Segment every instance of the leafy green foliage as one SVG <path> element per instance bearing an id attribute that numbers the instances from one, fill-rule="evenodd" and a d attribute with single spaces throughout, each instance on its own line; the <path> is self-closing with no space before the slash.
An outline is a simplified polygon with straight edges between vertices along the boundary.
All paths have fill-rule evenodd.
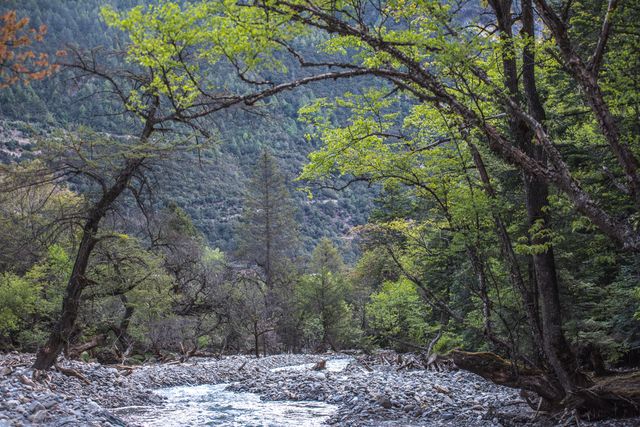
<path id="1" fill-rule="evenodd" d="M 325 348 L 329 347 L 336 349 L 351 344 L 358 335 L 357 328 L 352 325 L 353 317 L 352 310 L 348 303 L 351 291 L 349 284 L 345 277 L 343 260 L 329 239 L 324 238 L 320 240 L 313 252 L 309 266 L 310 273 L 302 277 L 296 289 L 296 297 L 304 319 L 304 331 L 306 340 L 311 348 Z"/>
<path id="2" fill-rule="evenodd" d="M 371 302 L 367 305 L 367 309 L 370 325 L 375 335 L 379 337 L 380 345 L 407 349 L 411 348 L 406 346 L 414 345 L 423 346 L 426 342 L 428 327 L 428 311 L 421 299 L 415 284 L 405 279 L 394 282 L 386 282 L 380 291 L 372 295 Z"/>
<path id="3" fill-rule="evenodd" d="M 0 296 L 2 302 L 0 308 L 0 332 L 5 339 L 9 333 L 14 332 L 24 326 L 29 316 L 35 314 L 40 289 L 38 285 L 31 282 L 14 274 L 8 273 L 3 273 L 0 277 Z"/>

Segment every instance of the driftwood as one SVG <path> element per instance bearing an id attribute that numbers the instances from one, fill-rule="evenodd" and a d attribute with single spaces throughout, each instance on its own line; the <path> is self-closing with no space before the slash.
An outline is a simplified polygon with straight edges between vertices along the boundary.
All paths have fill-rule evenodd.
<path id="1" fill-rule="evenodd" d="M 187 362 L 190 358 L 194 356 L 198 349 L 197 345 L 190 349 L 187 349 L 181 341 L 180 346 L 180 354 L 181 352 L 180 359 L 179 357 L 180 362 Z"/>
<path id="2" fill-rule="evenodd" d="M 79 379 L 88 385 L 92 383 L 84 376 L 84 375 L 77 371 L 73 369 L 67 368 L 62 367 L 57 364 L 54 364 L 55 369 L 57 370 L 63 374 L 71 377 L 75 377 Z"/>
<path id="3" fill-rule="evenodd" d="M 35 388 L 37 387 L 36 383 L 35 382 L 24 375 L 20 375 L 18 378 L 21 383 L 28 386 Z M 34 379 L 38 380 L 39 379 L 36 374 L 37 371 L 34 371 L 33 375 L 34 377 Z"/>
<path id="4" fill-rule="evenodd" d="M 135 366 L 120 364 L 116 364 L 118 365 L 111 365 L 108 367 L 114 368 L 118 370 L 126 370 L 131 371 L 136 369 L 136 367 Z"/>
<path id="5" fill-rule="evenodd" d="M 599 419 L 609 417 L 617 417 L 636 416 L 640 414 L 640 372 L 633 372 L 622 374 L 609 376 L 601 378 L 596 378 L 593 386 L 578 391 L 567 398 L 565 403 L 567 407 L 576 409 L 580 415 L 587 416 L 592 419 Z"/>
<path id="6" fill-rule="evenodd" d="M 315 371 L 318 371 L 326 369 L 326 360 L 321 360 L 317 362 L 311 369 Z"/>
<path id="7" fill-rule="evenodd" d="M 82 353 L 86 351 L 90 350 L 96 347 L 104 345 L 106 338 L 105 334 L 99 334 L 95 336 L 89 341 L 81 344 L 70 346 L 67 352 L 67 356 L 74 359 L 79 358 Z"/>
<path id="8" fill-rule="evenodd" d="M 416 357 L 412 355 L 406 355 L 403 359 L 399 354 L 396 360 L 396 364 L 399 366 L 395 370 L 399 371 L 407 369 L 424 369 L 425 367 L 423 363 Z"/>
<path id="9" fill-rule="evenodd" d="M 433 354 L 429 356 L 424 352 L 418 353 L 413 353 L 397 354 L 394 352 L 385 351 L 387 352 L 380 352 L 375 355 L 364 355 L 356 358 L 359 364 L 363 366 L 367 371 L 372 371 L 371 365 L 376 365 L 393 366 L 397 371 L 415 369 L 426 369 L 439 371 L 455 369 L 455 367 L 451 358 Z"/>
<path id="10" fill-rule="evenodd" d="M 359 360 L 359 362 L 367 371 L 372 372 L 373 370 L 365 361 L 361 360 Z"/>
<path id="11" fill-rule="evenodd" d="M 442 386 L 438 384 L 434 384 L 432 387 L 434 390 L 438 392 L 443 394 L 447 394 L 447 395 L 451 393 L 450 389 L 445 386 Z"/>
<path id="12" fill-rule="evenodd" d="M 127 376 L 131 375 L 136 368 L 132 366 L 120 364 L 121 365 L 112 365 L 110 366 L 118 370 L 120 375 L 123 376 Z"/>

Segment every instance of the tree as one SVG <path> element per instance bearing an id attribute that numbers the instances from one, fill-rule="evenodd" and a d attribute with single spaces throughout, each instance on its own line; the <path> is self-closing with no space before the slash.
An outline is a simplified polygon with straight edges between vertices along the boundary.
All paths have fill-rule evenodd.
<path id="1" fill-rule="evenodd" d="M 395 282 L 387 282 L 383 284 L 382 289 L 371 296 L 371 301 L 367 306 L 367 314 L 370 320 L 370 325 L 374 332 L 374 336 L 381 340 L 385 347 L 393 347 L 403 350 L 419 348 L 426 344 L 428 321 L 427 308 L 421 300 L 417 286 L 406 278 Z"/>
<path id="2" fill-rule="evenodd" d="M 321 351 L 330 348 L 336 352 L 339 345 L 347 341 L 349 328 L 353 328 L 350 324 L 352 320 L 350 310 L 347 304 L 349 293 L 348 283 L 345 279 L 345 268 L 342 258 L 337 249 L 328 238 L 322 238 L 312 253 L 309 265 L 309 274 L 301 278 L 297 291 L 303 313 L 307 324 L 317 321 L 320 327 L 320 333 L 316 345 L 316 349 Z"/>
<path id="3" fill-rule="evenodd" d="M 285 179 L 274 157 L 266 150 L 261 153 L 248 186 L 242 215 L 237 225 L 238 247 L 239 257 L 258 267 L 260 276 L 264 284 L 264 293 L 266 310 L 265 317 L 289 350 L 295 348 L 297 335 L 294 317 L 294 308 L 290 299 L 295 281 L 296 260 L 300 247 L 297 221 L 295 217 L 295 205 L 286 186 Z M 266 349 L 266 335 L 262 340 Z"/>
<path id="4" fill-rule="evenodd" d="M 615 35 L 616 1 L 611 1 L 602 13 L 600 31 L 579 28 L 583 5 L 570 4 L 560 12 L 545 0 L 513 4 L 509 1 L 490 1 L 487 7 L 464 3 L 455 8 L 438 1 L 365 3 L 348 1 L 321 3 L 276 0 L 249 4 L 211 1 L 181 7 L 171 2 L 146 9 L 137 7 L 123 17 L 109 15 L 112 22 L 131 33 L 130 57 L 138 64 L 158 69 L 170 66 L 170 78 L 176 85 L 164 85 L 162 77 L 150 81 L 151 96 L 180 91 L 178 109 L 212 93 L 207 77 L 196 78 L 201 60 L 229 65 L 246 85 L 268 89 L 246 93 L 246 86 L 199 111 L 198 117 L 239 102 L 251 105 L 275 93 L 315 81 L 367 75 L 382 79 L 374 107 L 342 99 L 337 107 L 355 111 L 352 124 L 326 134 L 324 149 L 312 158 L 316 177 L 357 170 L 373 175 L 355 178 L 379 181 L 392 179 L 412 186 L 423 200 L 430 200 L 423 211 L 436 216 L 431 222 L 423 216 L 416 227 L 409 221 L 400 222 L 400 256 L 395 261 L 406 276 L 428 294 L 431 289 L 422 281 L 433 241 L 441 243 L 435 256 L 464 255 L 473 281 L 466 289 L 482 312 L 479 323 L 457 313 L 445 297 L 459 296 L 445 285 L 425 299 L 464 325 L 479 325 L 488 343 L 512 359 L 510 363 L 487 352 L 477 355 L 455 352 L 458 364 L 507 385 L 535 391 L 549 410 L 574 409 L 595 416 L 638 412 L 637 396 L 616 384 L 628 385 L 634 378 L 619 377 L 604 384 L 580 372 L 564 335 L 563 307 L 556 265 L 560 237 L 552 225 L 552 208 L 559 207 L 561 220 L 589 223 L 591 239 L 607 236 L 608 242 L 636 255 L 640 248 L 640 234 L 635 226 L 640 182 L 634 148 L 635 110 L 616 103 L 614 94 L 630 85 L 621 75 L 633 75 L 635 63 L 624 64 L 614 54 L 610 62 L 625 71 L 607 74 L 607 44 L 614 39 L 623 52 L 638 46 L 636 36 Z M 511 353 L 514 346 L 495 334 L 496 297 L 489 286 L 492 272 L 506 270 L 514 297 L 522 311 L 534 343 L 532 359 Z M 499 208 L 502 201 L 496 188 L 509 183 L 524 202 L 526 221 L 507 222 L 510 212 Z M 296 38 L 313 30 L 325 36 L 321 54 L 312 57 L 297 49 Z M 497 184 L 492 173 L 504 173 L 505 166 L 522 177 L 515 185 L 507 178 Z M 500 250 L 505 262 L 497 267 L 483 257 L 496 251 Z M 530 279 L 521 273 L 519 254 L 531 260 Z M 386 115 L 375 114 L 388 98 L 399 103 Z M 545 32 L 536 27 L 533 4 L 553 40 L 544 39 Z M 509 226 L 523 232 L 524 241 L 513 245 Z M 284 57 L 299 65 L 287 76 Z M 436 119 L 435 131 L 421 122 L 417 118 Z M 196 64 L 183 61 L 184 52 L 197 56 Z M 587 165 L 573 160 L 577 151 L 588 159 Z M 502 160 L 492 171 L 484 166 L 496 159 Z M 560 89 L 580 94 L 582 98 L 567 97 Z M 576 110 L 581 99 L 590 107 L 586 111 Z M 195 117 L 181 112 L 177 117 L 184 122 Z M 512 369 L 520 363 L 525 365 L 519 374 Z M 495 232 L 486 238 L 482 233 L 491 227 Z M 442 231 L 445 238 L 440 242 L 434 232 Z M 429 235 L 426 241 L 417 239 L 423 231 Z M 447 173 L 442 181 L 436 173 L 441 170 Z M 422 167 L 433 153 L 436 160 Z M 300 70 L 304 78 L 291 77 Z"/>
<path id="5" fill-rule="evenodd" d="M 252 343 L 255 356 L 260 358 L 260 345 L 262 340 L 263 356 L 267 356 L 266 334 L 275 330 L 279 320 L 278 316 L 274 312 L 273 307 L 269 306 L 268 291 L 264 282 L 257 277 L 252 270 L 240 272 L 237 276 L 233 283 L 232 297 L 230 301 L 233 314 L 231 317 L 231 322 L 234 326 L 236 330 L 243 330 L 249 333 L 252 338 Z"/>
<path id="6" fill-rule="evenodd" d="M 10 10 L 0 16 L 0 89 L 8 87 L 20 81 L 27 83 L 33 80 L 41 80 L 59 69 L 58 65 L 49 63 L 49 57 L 47 53 L 36 53 L 30 48 L 33 44 L 42 42 L 47 30 L 46 26 L 42 25 L 37 29 L 29 28 L 29 18 L 18 19 L 16 12 Z M 57 56 L 64 56 L 64 52 L 59 51 Z"/>
<path id="7" fill-rule="evenodd" d="M 548 220 L 547 184 L 553 184 L 570 200 L 577 211 L 589 218 L 602 232 L 625 249 L 638 251 L 638 235 L 626 214 L 619 220 L 618 212 L 604 210 L 595 198 L 575 177 L 545 124 L 545 113 L 537 92 L 534 59 L 536 34 L 531 3 L 524 3 L 522 26 L 516 39 L 511 2 L 490 2 L 500 37 L 498 41 L 484 34 L 485 22 L 478 22 L 479 34 L 470 34 L 467 21 L 462 27 L 448 8 L 436 2 L 409 7 L 386 4 L 380 7 L 348 2 L 321 6 L 300 2 L 275 2 L 255 5 L 265 11 L 263 19 L 267 20 L 275 14 L 327 32 L 331 37 L 328 44 L 331 53 L 345 49 L 354 49 L 359 53 L 344 61 L 325 61 L 317 66 L 331 65 L 345 69 L 367 69 L 370 73 L 384 78 L 399 89 L 443 113 L 454 115 L 453 126 L 467 132 L 473 129 L 479 140 L 495 154 L 516 167 L 524 174 L 524 188 L 531 232 L 529 238 L 535 249 L 531 253 L 535 275 L 540 314 L 532 312 L 536 302 L 526 287 L 518 287 L 534 338 L 544 357 L 544 385 L 537 387 L 523 381 L 522 386 L 534 388 L 545 397 L 546 404 L 553 408 L 567 395 L 574 395 L 578 389 L 592 385 L 591 381 L 578 371 L 564 336 L 561 307 L 553 247 L 547 227 Z M 621 196 L 634 205 L 637 183 L 637 161 L 627 142 L 621 140 L 619 129 L 597 81 L 603 51 L 610 33 L 611 11 L 616 8 L 613 2 L 606 13 L 596 47 L 589 61 L 584 61 L 575 50 L 565 23 L 547 2 L 539 0 L 536 5 L 547 27 L 553 35 L 559 55 L 554 58 L 570 72 L 563 76 L 581 87 L 598 125 L 600 136 L 607 142 L 617 170 L 623 174 L 625 182 Z M 590 404 L 603 403 L 597 394 L 581 394 L 578 405 L 587 412 Z M 351 140 L 393 139 L 395 135 L 366 132 Z M 368 19 L 372 16 L 389 16 L 394 22 L 405 20 L 407 24 L 399 29 L 386 27 L 385 20 Z M 326 166 L 331 167 L 345 149 L 326 155 Z M 287 45 L 303 66 L 314 66 L 291 46 Z M 516 54 L 523 55 L 522 72 L 517 72 Z M 624 399 L 608 407 L 625 406 Z M 478 264 L 476 269 L 480 274 L 485 269 Z M 465 366 L 474 370 L 472 362 Z"/>
<path id="8" fill-rule="evenodd" d="M 249 183 L 242 214 L 237 228 L 239 256 L 256 265 L 263 271 L 266 288 L 272 293 L 283 280 L 291 260 L 296 256 L 299 246 L 298 226 L 295 217 L 295 202 L 291 197 L 285 183 L 285 178 L 280 169 L 275 158 L 266 149 L 260 155 Z"/>
<path id="9" fill-rule="evenodd" d="M 3 250 L 0 256 L 0 270 L 4 271 L 11 270 L 17 273 L 22 274 L 43 258 L 55 243 L 67 247 L 77 231 L 76 217 L 82 209 L 84 200 L 66 186 L 48 182 L 43 184 L 21 189 L 8 193 L 0 192 L 0 238 L 3 243 Z M 8 173 L 4 166 L 0 166 L 0 173 Z M 6 166 L 10 170 L 14 167 Z M 7 186 L 11 182 L 5 181 Z"/>
<path id="10" fill-rule="evenodd" d="M 360 74 L 359 72 L 329 73 L 263 89 L 228 95 L 209 77 L 210 73 L 201 60 L 202 51 L 187 49 L 188 45 L 200 39 L 198 35 L 204 30 L 197 25 L 208 9 L 203 5 L 190 6 L 194 13 L 189 21 L 171 20 L 181 10 L 178 6 L 168 3 L 147 9 L 158 17 L 156 27 L 150 32 L 144 27 L 150 23 L 143 14 L 144 8 L 136 8 L 128 14 L 120 15 L 112 9 L 103 8 L 103 16 L 109 25 L 128 32 L 130 40 L 126 52 L 102 52 L 98 49 L 88 52 L 74 51 L 71 58 L 64 65 L 69 71 L 75 71 L 78 79 L 104 85 L 107 89 L 99 92 L 111 97 L 122 110 L 122 114 L 138 121 L 134 137 L 111 140 L 95 138 L 91 140 L 75 139 L 65 144 L 70 135 L 49 142 L 46 153 L 49 163 L 45 167 L 14 174 L 15 182 L 7 186 L 6 192 L 44 181 L 58 182 L 71 176 L 82 177 L 93 185 L 95 191 L 88 201 L 74 263 L 62 305 L 61 317 L 54 327 L 46 344 L 40 348 L 34 366 L 37 370 L 49 368 L 71 336 L 80 305 L 82 293 L 88 284 L 87 273 L 91 256 L 98 242 L 105 238 L 100 232 L 102 223 L 126 192 L 139 202 L 149 186 L 146 174 L 153 163 L 180 149 L 193 148 L 191 138 L 171 140 L 160 136 L 180 128 L 198 132 L 207 137 L 211 135 L 201 123 L 207 116 L 240 104 L 253 105 L 266 97 L 310 83 L 331 78 L 348 77 Z M 109 56 L 127 58 L 128 66 L 106 65 Z M 170 40 L 174 42 L 168 51 L 164 43 Z"/>
<path id="11" fill-rule="evenodd" d="M 114 348 L 120 357 L 113 359 L 119 362 L 132 352 L 136 344 L 140 345 L 139 350 L 148 350 L 148 334 L 154 324 L 170 314 L 172 279 L 163 268 L 163 257 L 146 249 L 138 239 L 125 234 L 116 234 L 108 239 L 104 239 L 96 245 L 87 274 L 88 283 L 82 300 L 92 302 L 80 308 L 80 317 L 82 321 L 77 323 L 74 334 L 77 338 L 87 334 L 81 330 L 83 324 L 90 331 L 95 331 L 105 336 L 112 335 L 115 343 Z"/>

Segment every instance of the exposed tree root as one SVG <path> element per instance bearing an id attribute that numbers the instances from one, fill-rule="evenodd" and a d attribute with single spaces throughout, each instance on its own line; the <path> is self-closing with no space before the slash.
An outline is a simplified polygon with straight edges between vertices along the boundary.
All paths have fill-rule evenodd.
<path id="1" fill-rule="evenodd" d="M 542 371 L 534 368 L 520 366 L 505 359 L 493 353 L 485 352 L 467 352 L 455 350 L 451 353 L 454 363 L 460 368 L 475 373 L 495 383 L 509 387 L 532 391 L 536 393 L 546 401 L 542 406 L 543 410 L 561 409 L 559 405 L 564 396 L 564 392 Z"/>
<path id="2" fill-rule="evenodd" d="M 601 378 L 596 378 L 593 386 L 578 391 L 565 399 L 566 406 L 577 410 L 580 415 L 585 416 L 591 419 L 600 419 L 610 417 L 621 417 L 636 416 L 640 414 L 640 372 L 635 372 L 626 374 L 612 375 Z"/>
<path id="3" fill-rule="evenodd" d="M 592 385 L 580 389 L 567 395 L 557 386 L 550 375 L 542 370 L 519 366 L 495 354 L 485 352 L 475 353 L 455 350 L 451 354 L 455 364 L 460 368 L 477 374 L 497 384 L 509 387 L 532 391 L 542 398 L 538 403 L 538 410 L 556 413 L 569 413 L 574 412 L 581 417 L 595 420 L 600 419 L 636 416 L 640 415 L 640 372 L 612 375 L 604 377 L 594 377 Z"/>

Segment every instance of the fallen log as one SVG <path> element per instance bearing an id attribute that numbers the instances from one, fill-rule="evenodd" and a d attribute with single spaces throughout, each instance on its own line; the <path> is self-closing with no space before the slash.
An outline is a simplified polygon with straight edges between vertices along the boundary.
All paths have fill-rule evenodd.
<path id="1" fill-rule="evenodd" d="M 456 366 L 460 368 L 474 373 L 497 384 L 513 388 L 528 390 L 536 393 L 547 402 L 544 406 L 544 410 L 560 409 L 559 407 L 555 408 L 564 398 L 564 391 L 541 370 L 525 366 L 520 366 L 493 353 L 487 352 L 468 352 L 455 350 L 450 353 Z"/>
<path id="2" fill-rule="evenodd" d="M 585 416 L 591 419 L 600 419 L 614 417 L 628 417 L 640 415 L 640 372 L 624 373 L 595 379 L 595 384 L 590 387 L 579 390 L 565 399 L 565 405 L 571 408 L 575 408 L 580 415 Z"/>
<path id="3" fill-rule="evenodd" d="M 636 416 L 640 415 L 640 372 L 636 372 L 591 378 L 591 384 L 567 394 L 562 391 L 549 374 L 539 369 L 517 365 L 513 362 L 508 361 L 493 353 L 483 352 L 476 353 L 453 350 L 451 355 L 455 364 L 460 368 L 477 374 L 497 384 L 534 392 L 543 399 L 536 402 L 539 410 L 550 412 L 568 412 L 575 411 L 579 416 L 594 420 Z M 527 400 L 530 404 L 535 402 Z"/>
<path id="4" fill-rule="evenodd" d="M 118 370 L 133 370 L 137 368 L 134 366 L 126 365 L 122 364 L 118 364 L 116 365 L 111 365 L 108 367 L 114 368 Z"/>
<path id="5" fill-rule="evenodd" d="M 134 372 L 135 367 L 127 365 L 113 365 L 110 367 L 112 367 L 118 370 L 120 375 L 125 377 L 130 375 Z"/>
<path id="6" fill-rule="evenodd" d="M 96 347 L 104 345 L 106 338 L 105 334 L 98 334 L 93 337 L 90 341 L 80 344 L 72 346 L 68 349 L 67 354 L 68 357 L 74 359 L 79 358 L 82 353 L 86 351 L 90 350 Z"/>
<path id="7" fill-rule="evenodd" d="M 92 383 L 84 376 L 84 375 L 77 371 L 73 369 L 67 368 L 62 367 L 57 364 L 54 364 L 55 369 L 57 370 L 63 374 L 71 377 L 75 377 L 79 379 L 88 385 Z"/>

